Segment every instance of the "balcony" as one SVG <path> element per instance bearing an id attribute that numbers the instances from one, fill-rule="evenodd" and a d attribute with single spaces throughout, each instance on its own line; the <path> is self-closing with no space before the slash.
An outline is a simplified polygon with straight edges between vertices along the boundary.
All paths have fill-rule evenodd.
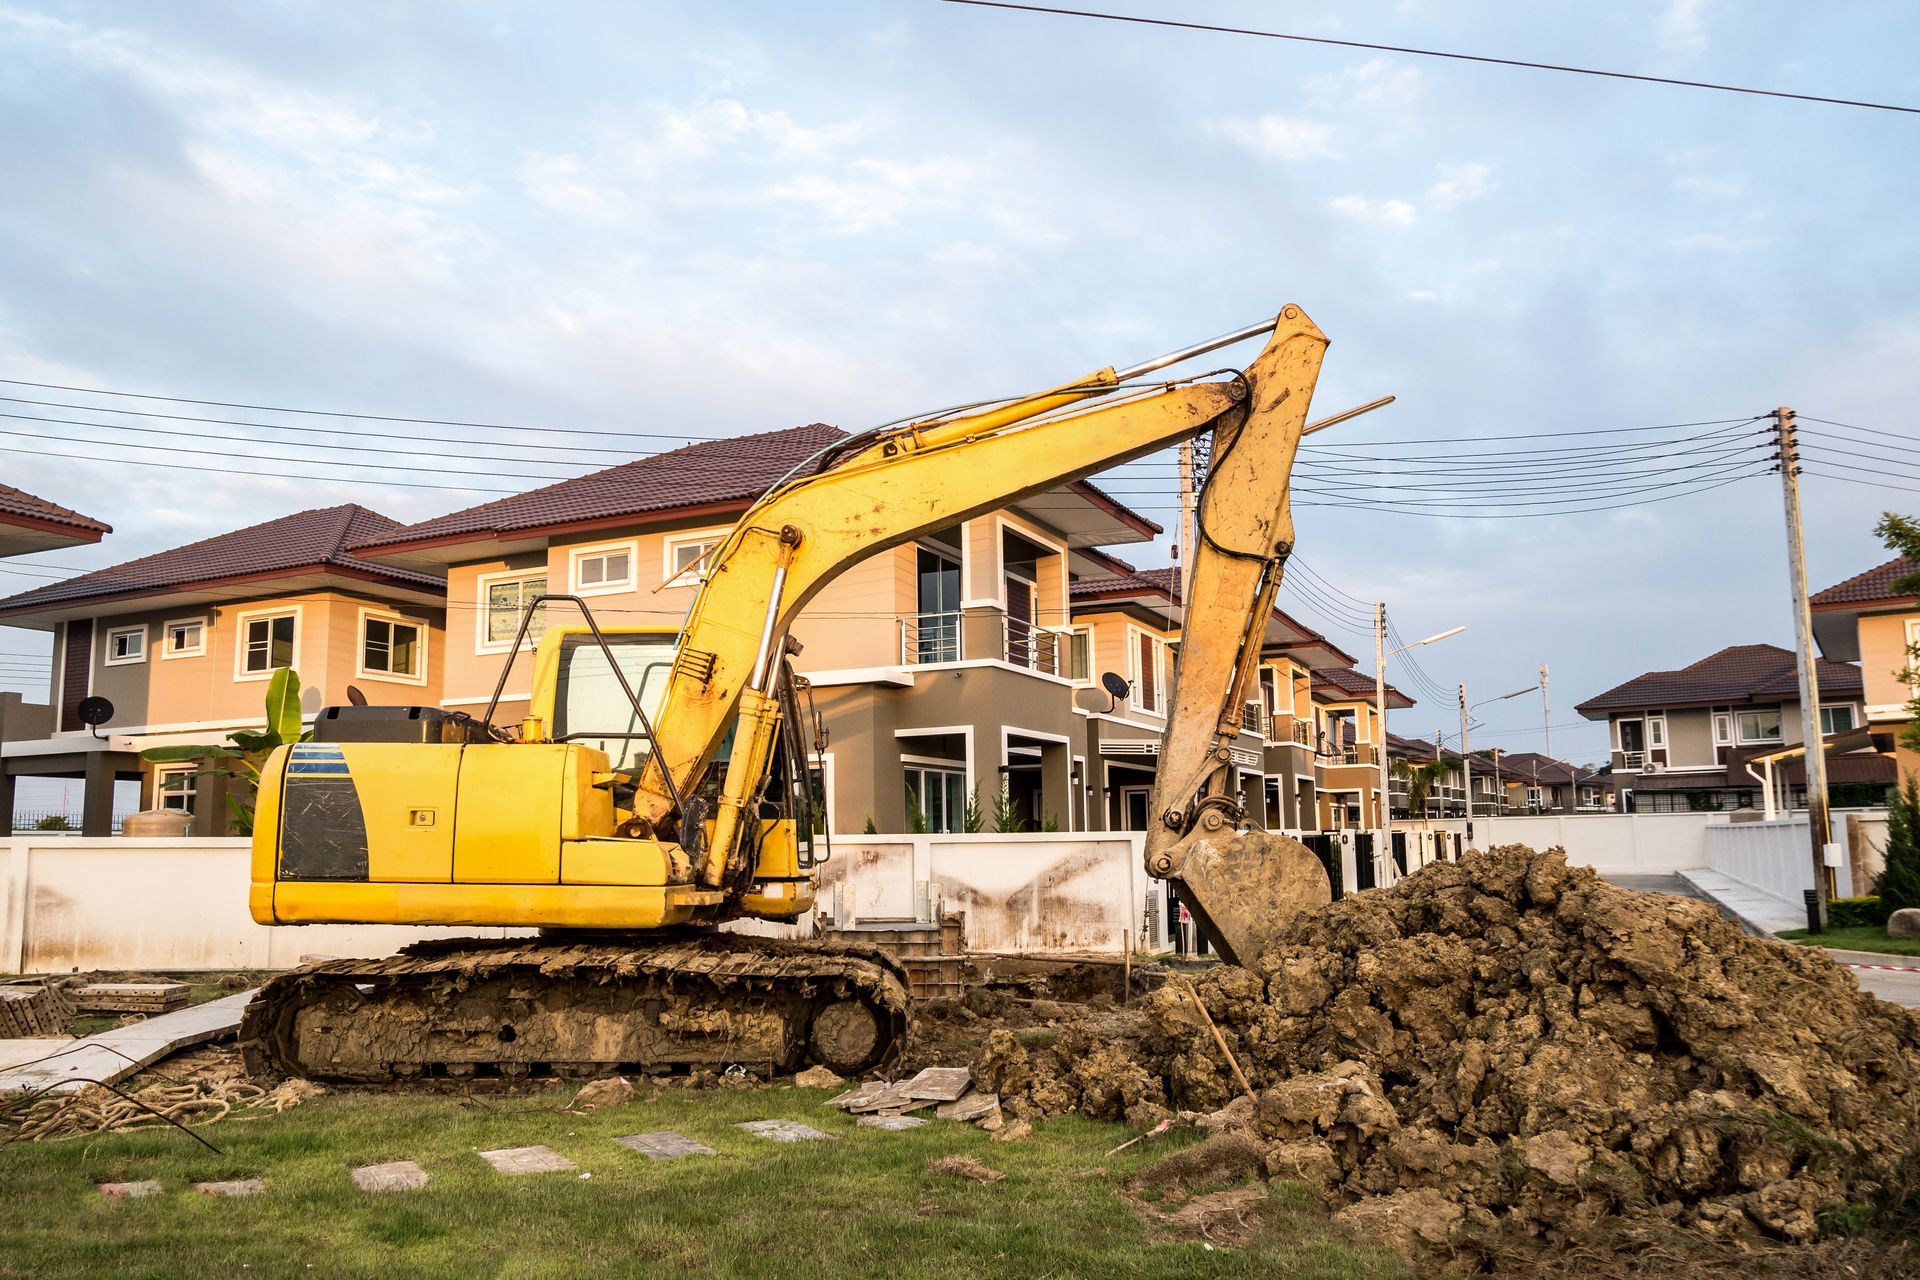
<path id="1" fill-rule="evenodd" d="M 1085 678 L 1085 673 L 1069 672 L 1070 656 L 1064 634 L 1002 613 L 991 619 L 995 629 L 985 635 L 989 653 L 976 653 L 968 642 L 969 629 L 975 646 L 983 639 L 977 616 L 971 629 L 964 614 L 954 611 L 899 615 L 897 619 L 899 662 L 904 666 L 952 663 L 984 657 L 1050 676 Z"/>
<path id="2" fill-rule="evenodd" d="M 1296 744 L 1306 746 L 1313 746 L 1313 739 L 1311 727 L 1305 720 L 1295 720 L 1292 724 L 1291 739 Z"/>
<path id="3" fill-rule="evenodd" d="M 1626 772 L 1641 772 L 1645 765 L 1646 751 L 1623 751 L 1614 752 L 1616 760 L 1616 768 Z"/>
<path id="4" fill-rule="evenodd" d="M 1318 762 L 1330 766 L 1347 766 L 1366 765 L 1377 766 L 1380 758 L 1378 748 L 1370 745 L 1357 745 L 1343 750 L 1330 750 L 1317 753 Z"/>

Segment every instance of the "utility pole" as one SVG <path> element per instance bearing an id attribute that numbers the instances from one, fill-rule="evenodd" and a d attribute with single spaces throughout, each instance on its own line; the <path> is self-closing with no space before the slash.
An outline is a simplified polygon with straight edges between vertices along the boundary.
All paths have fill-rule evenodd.
<path id="1" fill-rule="evenodd" d="M 1809 906 L 1809 927 L 1816 933 L 1825 929 L 1830 891 L 1827 855 L 1830 839 L 1829 797 L 1819 711 L 1819 690 L 1805 573 L 1804 548 L 1798 481 L 1800 473 L 1794 410 L 1783 405 L 1774 412 L 1778 467 L 1782 477 L 1792 606 L 1795 628 L 1799 695 L 1801 708 L 1814 891 Z"/>
<path id="2" fill-rule="evenodd" d="M 1543 753 L 1552 759 L 1551 740 L 1551 721 L 1549 691 L 1549 666 L 1543 662 L 1539 667 L 1540 690 L 1543 702 L 1543 730 L 1545 737 Z"/>
<path id="3" fill-rule="evenodd" d="M 1376 864 L 1380 872 L 1378 879 L 1384 885 L 1393 883 L 1394 876 L 1391 843 L 1391 821 L 1389 786 L 1389 759 L 1386 734 L 1386 684 L 1384 670 L 1386 655 L 1386 605 L 1381 601 L 1375 604 L 1376 675 L 1376 719 L 1375 744 L 1378 755 L 1377 788 L 1379 847 L 1376 851 Z"/>
<path id="4" fill-rule="evenodd" d="M 1471 848 L 1473 815 L 1473 798 L 1471 788 L 1471 771 L 1468 736 L 1468 706 L 1463 682 L 1458 687 L 1458 695 L 1460 715 L 1461 741 L 1460 751 L 1462 763 L 1467 846 Z"/>
<path id="5" fill-rule="evenodd" d="M 1179 562 L 1180 599 L 1183 607 L 1189 596 L 1194 559 L 1196 512 L 1195 493 L 1194 452 L 1191 440 L 1181 441 L 1178 450 L 1179 523 L 1177 537 L 1177 551 Z"/>

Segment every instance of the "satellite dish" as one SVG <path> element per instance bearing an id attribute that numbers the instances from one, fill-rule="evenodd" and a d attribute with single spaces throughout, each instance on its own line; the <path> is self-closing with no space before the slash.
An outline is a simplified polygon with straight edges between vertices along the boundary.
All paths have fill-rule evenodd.
<path id="1" fill-rule="evenodd" d="M 95 731 L 94 736 L 98 739 L 97 727 L 108 722 L 114 716 L 114 707 L 110 700 L 99 696 L 90 696 L 83 699 L 76 708 L 76 717 L 85 725 Z"/>
<path id="2" fill-rule="evenodd" d="M 349 684 L 346 690 L 348 701 L 352 706 L 363 707 L 368 705 L 368 700 L 365 694 L 356 686 Z"/>
<path id="3" fill-rule="evenodd" d="M 1101 678 L 1101 683 L 1104 689 L 1116 700 L 1126 697 L 1130 693 L 1131 685 L 1129 681 L 1118 673 L 1109 671 L 1104 673 Z"/>

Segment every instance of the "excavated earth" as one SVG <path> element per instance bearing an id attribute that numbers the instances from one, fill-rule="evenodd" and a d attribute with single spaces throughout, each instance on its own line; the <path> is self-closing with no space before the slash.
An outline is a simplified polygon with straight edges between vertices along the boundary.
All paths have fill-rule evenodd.
<path id="1" fill-rule="evenodd" d="M 1564 854 L 1510 846 L 1424 869 L 1389 889 L 1350 896 L 1284 930 L 1279 944 L 1251 968 L 1219 966 L 1191 984 L 1258 1096 L 1242 1095 L 1183 978 L 1172 979 L 1132 1010 L 1107 1010 L 1047 1033 L 993 1030 L 975 1071 L 1016 1116 L 1083 1113 L 1148 1126 L 1178 1112 L 1203 1113 L 1213 1136 L 1149 1171 L 1141 1183 L 1183 1186 L 1259 1175 L 1308 1183 L 1340 1221 L 1366 1235 L 1463 1269 L 1527 1270 L 1526 1258 L 1668 1249 L 1678 1239 L 1742 1249 L 1813 1240 L 1912 1198 L 1920 1159 L 1920 1016 L 1859 992 L 1853 977 L 1821 954 L 1748 936 L 1704 902 L 1625 890 L 1566 864 Z"/>

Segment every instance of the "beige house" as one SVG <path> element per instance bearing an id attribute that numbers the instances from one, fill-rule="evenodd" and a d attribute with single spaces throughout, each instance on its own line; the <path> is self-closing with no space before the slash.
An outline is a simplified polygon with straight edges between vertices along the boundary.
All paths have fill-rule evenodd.
<path id="1" fill-rule="evenodd" d="M 360 560 L 346 552 L 348 544 L 397 528 L 397 522 L 353 504 L 303 512 L 0 599 L 0 625 L 52 632 L 53 660 L 45 723 L 35 738 L 13 734 L 0 747 L 0 808 L 11 814 L 15 780 L 22 777 L 84 778 L 83 831 L 109 834 L 114 781 L 140 780 L 143 807 L 162 806 L 191 811 L 201 832 L 215 835 L 226 825 L 225 807 L 212 781 L 184 791 L 166 785 L 173 773 L 191 773 L 191 767 L 146 765 L 138 754 L 148 746 L 220 741 L 227 729 L 261 726 L 264 686 L 275 670 L 291 666 L 301 678 L 304 711 L 347 701 L 350 685 L 375 704 L 436 704 L 441 697 L 440 656 L 443 645 L 443 587 L 438 577 Z M 111 717 L 91 727 L 82 719 L 81 704 L 90 697 L 111 703 Z"/>
<path id="2" fill-rule="evenodd" d="M 1897 592 L 1895 581 L 1920 573 L 1920 562 L 1899 557 L 1810 596 L 1814 635 L 1823 655 L 1831 660 L 1860 664 L 1864 718 L 1881 750 L 1895 752 L 1902 777 L 1920 770 L 1920 756 L 1899 743 L 1899 735 L 1910 723 L 1909 704 L 1919 691 L 1899 679 L 1901 673 L 1917 664 L 1909 656 L 1911 646 L 1920 645 L 1920 599 Z"/>
<path id="3" fill-rule="evenodd" d="M 1612 778 L 1622 810 L 1644 812 L 1766 810 L 1766 778 L 1771 777 L 1779 809 L 1805 807 L 1805 767 L 1801 760 L 1786 761 L 1769 773 L 1764 759 L 1803 742 L 1795 654 L 1772 644 L 1734 645 L 1679 670 L 1648 672 L 1576 706 L 1585 718 L 1609 722 L 1612 738 Z M 1852 664 L 1821 660 L 1818 669 L 1822 703 L 1820 716 L 1831 802 L 1837 809 L 1882 804 L 1895 772 L 1891 758 L 1873 751 L 1864 732 L 1862 670 Z"/>
<path id="4" fill-rule="evenodd" d="M 1377 829 L 1382 825 L 1383 807 L 1390 807 L 1390 799 L 1379 792 L 1381 753 L 1387 742 L 1377 715 L 1374 678 L 1348 667 L 1313 670 L 1310 685 L 1318 782 L 1318 829 Z M 1414 701 L 1390 685 L 1385 689 L 1388 710 L 1413 707 Z"/>

